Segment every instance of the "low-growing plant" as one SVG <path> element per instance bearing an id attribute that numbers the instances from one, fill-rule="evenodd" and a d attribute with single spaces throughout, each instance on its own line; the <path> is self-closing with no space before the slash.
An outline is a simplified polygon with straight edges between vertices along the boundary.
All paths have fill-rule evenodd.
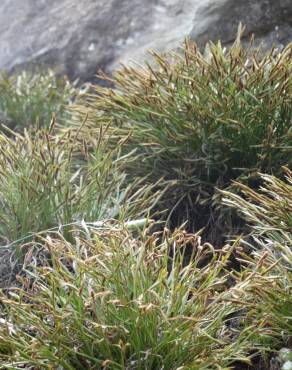
<path id="1" fill-rule="evenodd" d="M 259 190 L 253 189 L 244 184 L 238 183 L 234 184 L 240 189 L 242 195 L 223 192 L 225 196 L 224 200 L 225 204 L 237 209 L 241 213 L 252 228 L 254 234 L 269 237 L 275 237 L 275 235 L 288 235 L 292 237 L 292 171 L 288 168 L 282 168 L 286 176 L 286 181 L 271 175 L 261 174 L 261 178 L 263 183 Z"/>
<path id="2" fill-rule="evenodd" d="M 237 183 L 237 187 L 241 190 L 241 195 L 228 192 L 224 192 L 224 203 L 237 209 L 243 216 L 251 227 L 252 233 L 248 244 L 246 240 L 242 241 L 243 245 L 248 245 L 254 257 L 244 255 L 245 265 L 245 272 L 255 270 L 256 265 L 260 263 L 268 272 L 266 283 L 258 291 L 260 299 L 253 312 L 257 320 L 265 320 L 265 326 L 270 330 L 271 335 L 269 339 L 270 349 L 275 350 L 284 346 L 292 349 L 292 316 L 291 312 L 292 300 L 292 173 L 288 168 L 284 168 L 286 176 L 286 181 L 270 175 L 261 174 L 263 184 L 257 191 L 243 184 Z"/>
<path id="3" fill-rule="evenodd" d="M 199 236 L 177 231 L 172 235 L 167 232 L 161 238 L 154 234 L 150 237 L 142 236 L 140 240 L 134 239 L 122 225 L 105 225 L 98 228 L 85 225 L 85 235 L 80 229 L 74 230 L 75 241 L 74 246 L 55 233 L 28 245 L 30 252 L 26 257 L 24 270 L 19 278 L 20 288 L 11 288 L 1 294 L 2 316 L 0 327 L 0 358 L 5 369 L 19 369 L 33 366 L 37 368 L 85 369 L 230 369 L 235 362 L 250 363 L 250 358 L 259 351 L 258 340 L 265 330 L 259 322 L 250 326 L 251 318 L 247 319 L 247 311 L 254 307 L 257 295 L 249 293 L 261 287 L 261 273 L 254 270 L 229 288 L 227 283 L 230 276 L 226 270 L 232 248 L 215 252 L 210 244 L 201 244 Z M 193 257 L 186 266 L 182 266 L 184 248 L 190 245 L 193 249 Z M 199 266 L 207 259 L 206 267 Z"/>
<path id="4" fill-rule="evenodd" d="M 187 42 L 183 50 L 184 55 L 161 56 L 154 53 L 154 65 L 142 67 L 124 67 L 116 73 L 111 81 L 115 88 L 95 87 L 96 93 L 88 97 L 88 107 L 80 107 L 80 111 L 89 113 L 89 130 L 98 130 L 100 123 L 108 120 L 117 140 L 130 134 L 126 150 L 136 149 L 139 156 L 139 164 L 135 163 L 128 169 L 134 174 L 149 173 L 149 181 L 155 182 L 160 177 L 165 178 L 160 187 L 169 186 L 160 208 L 169 210 L 168 217 L 171 226 L 176 226 L 187 220 L 191 230 L 206 227 L 208 237 L 218 242 L 224 230 L 232 227 L 232 215 L 228 215 L 225 208 L 220 206 L 221 202 L 215 188 L 228 189 L 232 180 L 239 179 L 250 184 L 255 181 L 254 174 L 258 171 L 275 174 L 280 165 L 291 165 L 292 141 L 291 125 L 292 107 L 292 45 L 288 45 L 280 54 L 273 50 L 264 56 L 260 56 L 259 50 L 244 49 L 238 40 L 230 49 L 223 49 L 220 44 L 210 44 L 208 53 L 203 56 L 195 45 Z"/>
<path id="5" fill-rule="evenodd" d="M 3 72 L 0 77 L 0 123 L 7 125 L 12 129 L 22 133 L 24 128 L 28 128 L 32 126 L 49 126 L 53 114 L 57 115 L 59 122 L 65 118 L 65 106 L 74 103 L 79 99 L 81 95 L 80 91 L 75 84 L 70 83 L 66 77 L 57 77 L 55 73 L 51 70 L 40 70 L 35 72 L 25 71 L 17 73 L 10 76 Z"/>
<path id="6" fill-rule="evenodd" d="M 80 141 L 77 133 L 73 134 L 69 131 L 63 135 L 56 134 L 53 125 L 48 129 L 42 129 L 32 133 L 16 134 L 7 136 L 0 134 L 0 179 L 1 183 L 0 196 L 1 209 L 0 214 L 0 237 L 8 243 L 15 242 L 21 238 L 37 232 L 84 219 L 89 222 L 113 218 L 126 220 L 132 217 L 146 216 L 158 195 L 150 192 L 151 188 L 142 185 L 138 191 L 134 190 L 137 186 L 137 181 L 133 180 L 132 185 L 127 185 L 123 168 L 125 161 L 130 162 L 130 158 L 120 156 L 121 144 L 112 150 L 107 150 L 107 141 L 104 136 L 105 132 L 100 131 L 99 137 Z M 90 139 L 90 153 L 86 150 Z"/>

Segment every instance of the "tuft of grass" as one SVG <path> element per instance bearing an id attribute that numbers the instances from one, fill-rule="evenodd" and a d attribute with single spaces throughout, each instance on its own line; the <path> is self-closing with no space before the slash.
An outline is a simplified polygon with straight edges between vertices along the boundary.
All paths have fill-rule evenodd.
<path id="1" fill-rule="evenodd" d="M 260 290 L 263 279 L 260 271 L 255 270 L 235 282 L 233 287 L 229 288 L 227 282 L 231 275 L 226 271 L 232 247 L 216 252 L 210 244 L 201 244 L 199 236 L 188 234 L 179 230 L 172 234 L 165 232 L 161 238 L 157 233 L 146 237 L 147 229 L 138 241 L 121 225 L 105 225 L 99 227 L 85 226 L 85 233 L 80 229 L 74 230 L 75 243 L 71 244 L 59 235 L 51 233 L 45 238 L 39 237 L 38 241 L 30 244 L 30 253 L 26 256 L 24 269 L 19 276 L 20 287 L 8 289 L 5 293 L 1 292 L 2 314 L 0 329 L 0 362 L 8 369 L 18 369 L 32 366 L 44 369 L 59 367 L 63 369 L 175 369 L 231 369 L 235 361 L 250 363 L 250 358 L 260 350 L 258 343 L 259 335 L 264 335 L 264 330 L 259 323 L 250 326 L 251 319 L 246 313 L 257 303 L 256 295 L 250 293 L 255 286 Z M 183 268 L 182 263 L 185 247 L 192 245 L 193 257 Z M 202 262 L 208 259 L 208 263 L 202 268 Z"/>
<path id="2" fill-rule="evenodd" d="M 228 51 L 219 44 L 209 46 L 209 52 L 203 56 L 194 44 L 186 43 L 183 49 L 183 55 L 160 56 L 154 53 L 154 66 L 124 67 L 116 73 L 111 81 L 115 88 L 95 87 L 95 94 L 89 95 L 87 107 L 80 107 L 80 111 L 85 112 L 89 115 L 89 124 L 86 128 L 93 134 L 99 130 L 100 122 L 109 122 L 114 138 L 129 137 L 125 151 L 136 150 L 140 161 L 128 167 L 133 175 L 148 173 L 150 182 L 156 182 L 161 176 L 165 180 L 160 183 L 161 188 L 169 187 L 160 208 L 169 210 L 168 215 L 169 224 L 174 227 L 187 220 L 190 231 L 205 227 L 208 237 L 218 242 L 225 231 L 232 228 L 232 217 L 222 205 L 220 197 L 215 189 L 228 189 L 235 179 L 251 184 L 255 182 L 256 172 L 277 173 L 279 166 L 291 164 L 292 143 L 291 128 L 292 104 L 292 45 L 288 45 L 279 55 L 273 51 L 263 56 L 257 51 L 243 49 L 238 40 Z"/>
<path id="3" fill-rule="evenodd" d="M 270 175 L 261 174 L 263 184 L 257 191 L 243 184 L 236 184 L 241 191 L 241 195 L 228 192 L 224 192 L 224 203 L 237 209 L 250 225 L 252 231 L 251 236 L 253 240 L 248 243 L 243 239 L 242 244 L 252 247 L 253 256 L 243 255 L 245 272 L 254 271 L 257 265 L 261 265 L 268 273 L 266 283 L 258 291 L 260 299 L 254 307 L 255 321 L 266 323 L 264 325 L 270 332 L 264 343 L 269 345 L 270 351 L 279 349 L 284 346 L 290 348 L 292 347 L 292 317 L 291 313 L 292 297 L 292 173 L 288 168 L 284 168 L 286 181 Z"/>
<path id="4" fill-rule="evenodd" d="M 238 40 L 228 52 L 219 45 L 210 45 L 208 54 L 202 55 L 193 44 L 186 43 L 183 55 L 172 55 L 172 60 L 155 54 L 156 67 L 125 68 L 113 78 L 114 88 L 96 87 L 95 94 L 89 95 L 86 106 L 72 108 L 70 115 L 70 127 L 56 127 L 54 117 L 50 126 L 28 131 L 25 127 L 31 120 L 45 126 L 53 111 L 64 117 L 60 99 L 43 105 L 43 99 L 28 119 L 25 113 L 27 96 L 32 107 L 38 98 L 38 76 L 30 76 L 25 90 L 25 73 L 18 84 L 23 84 L 18 104 L 11 93 L 12 111 L 26 119 L 20 121 L 22 134 L 8 130 L 0 135 L 0 238 L 7 246 L 0 252 L 0 305 L 0 368 L 11 369 L 166 369 L 227 369 L 249 365 L 259 356 L 265 358 L 282 347 L 292 348 L 292 174 L 290 169 L 292 149 L 291 123 L 292 111 L 292 44 L 280 54 L 270 53 L 263 57 L 242 48 Z M 238 228 L 239 219 L 230 209 L 236 210 L 251 227 L 250 237 L 219 249 L 201 241 L 200 232 L 193 234 L 174 227 L 187 220 L 187 228 L 193 230 L 206 226 L 205 235 L 219 245 L 222 232 L 232 233 L 233 221 Z M 174 231 L 155 232 L 157 224 L 146 227 L 154 208 L 160 211 L 167 210 L 167 220 Z M 16 266 L 18 274 L 7 271 L 8 264 Z M 284 165 L 286 180 L 280 177 L 280 165 Z M 48 86 L 53 75 L 43 82 Z"/>
<path id="5" fill-rule="evenodd" d="M 3 72 L 0 77 L 0 123 L 5 125 L 14 130 L 21 132 L 26 128 L 33 126 L 43 127 L 44 126 L 48 127 L 50 123 L 52 115 L 55 114 L 61 122 L 65 118 L 66 114 L 65 106 L 69 105 L 79 100 L 81 96 L 80 90 L 76 87 L 76 83 L 70 83 L 66 77 L 57 77 L 52 70 L 40 70 L 35 72 L 25 71 L 9 76 Z"/>
<path id="6" fill-rule="evenodd" d="M 284 167 L 286 181 L 271 175 L 264 174 L 260 174 L 263 184 L 258 191 L 240 183 L 235 183 L 243 195 L 233 194 L 227 192 L 223 192 L 225 198 L 223 199 L 226 205 L 236 208 L 241 213 L 257 235 L 265 235 L 268 237 L 272 235 L 286 234 L 292 236 L 292 172 L 289 168 Z"/>
<path id="7" fill-rule="evenodd" d="M 152 188 L 141 185 L 138 191 L 134 190 L 138 185 L 139 181 L 135 180 L 129 186 L 126 182 L 126 175 L 124 171 L 125 162 L 130 162 L 130 158 L 120 155 L 121 145 L 117 145 L 115 149 L 107 150 L 106 130 L 100 132 L 99 137 L 86 140 L 79 140 L 78 134 L 68 131 L 63 135 L 56 133 L 53 121 L 51 127 L 38 130 L 34 133 L 25 131 L 23 135 L 15 134 L 10 130 L 9 135 L 0 134 L 0 179 L 1 183 L 0 196 L 0 237 L 8 244 L 15 243 L 28 235 L 62 225 L 84 220 L 91 222 L 113 218 L 126 220 L 143 216 L 147 216 L 152 206 L 159 197 L 157 192 L 152 193 Z M 91 149 L 88 153 L 89 140 Z"/>

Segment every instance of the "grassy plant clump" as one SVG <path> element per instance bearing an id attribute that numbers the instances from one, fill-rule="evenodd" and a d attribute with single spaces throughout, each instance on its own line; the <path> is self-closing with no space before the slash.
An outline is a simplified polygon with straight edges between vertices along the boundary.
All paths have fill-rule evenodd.
<path id="1" fill-rule="evenodd" d="M 151 206 L 151 202 L 155 200 L 155 195 L 149 195 L 149 188 L 141 186 L 138 192 L 134 192 L 132 186 L 125 183 L 124 162 L 131 159 L 120 157 L 121 145 L 112 150 L 107 150 L 107 142 L 104 138 L 105 132 L 100 131 L 99 137 L 81 141 L 76 134 L 69 131 L 64 135 L 59 135 L 52 126 L 48 129 L 44 128 L 34 133 L 26 132 L 22 135 L 16 133 L 13 137 L 0 134 L 0 179 L 1 183 L 0 196 L 1 209 L 0 214 L 0 235 L 5 244 L 15 242 L 20 238 L 45 230 L 85 219 L 89 222 L 112 218 L 121 219 L 146 216 Z M 91 149 L 90 154 L 86 149 L 90 145 Z"/>
<path id="2" fill-rule="evenodd" d="M 0 112 L 17 124 L 0 133 L 0 288 L 0 369 L 129 369 L 200 370 L 241 368 L 252 365 L 259 357 L 267 359 L 282 347 L 292 349 L 292 161 L 292 44 L 278 54 L 273 51 L 264 56 L 257 51 L 243 49 L 238 41 L 227 51 L 219 45 L 209 45 L 209 51 L 202 55 L 194 44 L 186 43 L 182 54 L 163 57 L 155 54 L 155 66 L 125 67 L 112 78 L 113 88 L 97 86 L 83 106 L 75 106 L 70 114 L 70 125 L 58 125 L 64 118 L 63 104 L 73 101 L 77 95 L 75 87 L 60 79 L 61 86 L 53 73 L 0 78 Z M 223 234 L 233 235 L 244 219 L 249 238 L 238 237 L 236 243 L 222 247 Z M 171 229 L 157 232 L 158 222 L 138 231 L 149 220 L 150 216 L 166 218 Z M 4 266 L 14 263 L 17 268 L 12 273 Z M 175 227 L 186 221 L 187 232 Z M 205 227 L 204 234 L 190 232 Z M 205 238 L 214 242 L 216 248 L 205 242 Z M 50 119 L 55 112 L 59 121 Z M 25 128 L 32 123 L 37 125 L 30 129 Z"/>
<path id="3" fill-rule="evenodd" d="M 243 195 L 237 195 L 233 193 L 224 192 L 224 203 L 237 209 L 245 218 L 251 227 L 253 240 L 249 243 L 249 247 L 253 245 L 253 254 L 255 258 L 269 272 L 267 282 L 258 292 L 260 296 L 259 304 L 253 308 L 258 320 L 264 320 L 271 333 L 273 340 L 270 344 L 272 348 L 279 348 L 281 345 L 292 349 L 292 317 L 291 313 L 292 299 L 292 173 L 288 168 L 284 168 L 286 176 L 286 181 L 270 175 L 261 175 L 263 184 L 259 190 L 252 189 L 243 184 L 237 184 Z M 250 257 L 246 258 L 248 268 L 252 270 L 255 268 L 254 260 Z"/>
<path id="4" fill-rule="evenodd" d="M 219 213 L 215 211 L 217 205 L 221 203 L 216 194 L 216 188 L 225 189 L 229 187 L 232 180 L 239 179 L 246 182 L 252 182 L 256 171 L 271 173 L 277 171 L 280 165 L 291 165 L 292 141 L 291 131 L 292 101 L 292 45 L 287 46 L 279 55 L 273 51 L 261 57 L 259 51 L 244 50 L 238 41 L 229 49 L 225 50 L 219 45 L 210 45 L 208 54 L 202 55 L 195 45 L 187 43 L 183 49 L 184 55 L 172 55 L 164 57 L 154 54 L 155 64 L 142 67 L 125 67 L 116 73 L 111 81 L 115 88 L 104 88 L 97 86 L 95 95 L 89 97 L 88 108 L 79 108 L 89 114 L 90 127 L 93 131 L 98 128 L 100 121 L 108 119 L 117 139 L 131 134 L 127 150 L 136 149 L 140 161 L 130 168 L 131 173 L 149 173 L 149 181 L 156 181 L 163 176 L 162 188 L 169 187 L 161 207 L 169 210 L 170 225 L 175 226 L 188 219 L 190 229 L 198 229 L 209 225 L 208 234 L 210 238 L 213 232 L 218 234 L 231 227 L 230 222 L 222 206 Z"/>
<path id="5" fill-rule="evenodd" d="M 75 85 L 70 83 L 67 78 L 58 78 L 52 70 L 46 70 L 33 73 L 28 71 L 24 71 L 20 73 L 10 76 L 4 73 L 0 75 L 0 123 L 7 125 L 12 129 L 22 132 L 24 128 L 27 128 L 33 125 L 44 126 L 48 126 L 54 113 L 61 122 L 65 115 L 65 106 L 77 101 L 80 96 L 80 92 Z"/>
<path id="6" fill-rule="evenodd" d="M 235 208 L 242 214 L 253 229 L 253 234 L 269 237 L 275 237 L 275 235 L 288 235 L 292 237 L 292 171 L 288 168 L 282 169 L 285 173 L 286 181 L 271 175 L 262 174 L 261 176 L 263 183 L 259 191 L 240 183 L 236 184 L 244 196 L 224 192 L 225 196 L 224 203 Z"/>
<path id="7" fill-rule="evenodd" d="M 259 338 L 265 335 L 266 328 L 259 322 L 250 326 L 252 319 L 247 313 L 257 304 L 256 288 L 261 289 L 262 281 L 266 282 L 264 275 L 258 268 L 236 280 L 233 287 L 227 288 L 230 275 L 226 270 L 232 248 L 215 252 L 210 244 L 201 244 L 199 236 L 177 231 L 172 235 L 167 232 L 161 237 L 155 234 L 149 237 L 142 235 L 140 241 L 134 239 L 123 226 L 105 225 L 101 228 L 85 226 L 85 234 L 80 228 L 73 232 L 75 239 L 74 246 L 55 233 L 30 244 L 30 251 L 25 260 L 24 270 L 19 277 L 20 287 L 11 289 L 1 295 L 2 315 L 0 327 L 0 358 L 6 369 L 17 369 L 33 366 L 37 368 L 88 369 L 228 369 L 236 361 L 249 363 L 250 357 L 259 351 Z M 182 263 L 184 248 L 190 245 L 193 249 L 193 257 L 183 268 Z"/>

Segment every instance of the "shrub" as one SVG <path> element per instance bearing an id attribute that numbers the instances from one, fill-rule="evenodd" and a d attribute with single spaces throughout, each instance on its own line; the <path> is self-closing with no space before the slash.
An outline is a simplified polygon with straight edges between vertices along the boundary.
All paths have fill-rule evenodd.
<path id="1" fill-rule="evenodd" d="M 88 138 L 87 142 L 79 140 L 78 135 L 73 134 L 69 131 L 64 135 L 58 135 L 52 126 L 48 129 L 42 129 L 33 134 L 25 131 L 24 135 L 17 134 L 13 137 L 9 137 L 4 134 L 0 135 L 0 179 L 1 183 L 0 196 L 1 209 L 0 214 L 0 237 L 9 243 L 36 232 L 78 221 L 85 220 L 89 222 L 112 218 L 123 219 L 146 216 L 157 196 L 153 194 L 149 196 L 150 188 L 142 185 L 138 192 L 133 191 L 133 186 L 125 184 L 124 162 L 131 159 L 120 157 L 121 144 L 113 150 L 107 150 L 107 142 L 104 138 L 105 132 L 101 132 L 98 138 L 92 139 Z M 89 141 L 92 150 L 88 154 L 87 148 Z"/>
<path id="2" fill-rule="evenodd" d="M 34 73 L 26 71 L 10 76 L 2 72 L 0 78 L 0 98 L 1 124 L 7 125 L 12 129 L 22 132 L 24 128 L 35 126 L 49 126 L 53 113 L 57 116 L 61 122 L 65 115 L 65 106 L 74 102 L 81 96 L 80 91 L 76 88 L 75 84 L 71 84 L 66 77 L 58 78 L 52 70 L 46 70 L 44 71 L 38 71 Z"/>
<path id="3" fill-rule="evenodd" d="M 256 296 L 251 294 L 252 286 L 261 287 L 261 274 L 255 270 L 231 288 L 227 288 L 230 276 L 225 270 L 229 262 L 231 248 L 216 252 L 209 244 L 201 245 L 199 236 L 178 231 L 173 234 L 165 233 L 160 243 L 156 234 L 149 237 L 142 236 L 140 241 L 134 238 L 121 226 L 105 225 L 101 228 L 91 229 L 87 224 L 85 236 L 80 229 L 74 231 L 75 241 L 74 246 L 52 232 L 48 237 L 30 245 L 32 252 L 25 260 L 25 270 L 19 280 L 21 288 L 11 288 L 1 296 L 3 315 L 0 327 L 0 357 L 6 369 L 17 369 L 33 366 L 37 368 L 88 369 L 203 369 L 228 368 L 236 361 L 249 363 L 252 349 L 258 353 L 257 337 L 264 334 L 260 323 L 249 327 L 245 308 L 254 307 Z M 182 267 L 183 251 L 188 244 L 193 246 L 193 258 L 186 266 Z M 206 258 L 210 261 L 205 267 L 199 267 Z"/>
<path id="4" fill-rule="evenodd" d="M 292 97 L 292 45 L 287 46 L 279 55 L 272 51 L 263 57 L 259 57 L 259 51 L 244 50 L 238 41 L 229 49 L 225 50 L 219 45 L 210 45 L 209 52 L 204 57 L 194 45 L 187 42 L 183 50 L 184 55 L 173 55 L 164 57 L 154 54 L 155 64 L 139 68 L 125 67 L 116 73 L 112 81 L 114 88 L 95 87 L 96 94 L 89 96 L 87 108 L 79 108 L 89 114 L 89 126 L 92 131 L 99 128 L 100 122 L 109 121 L 116 138 L 125 137 L 131 133 L 126 150 L 136 149 L 140 161 L 130 166 L 129 171 L 135 174 L 149 174 L 149 181 L 155 182 L 162 176 L 161 188 L 168 186 L 161 208 L 169 210 L 168 217 L 172 226 L 176 226 L 187 220 L 191 230 L 207 226 L 207 235 L 218 242 L 224 230 L 231 227 L 231 221 L 214 189 L 228 189 L 232 180 L 239 179 L 247 183 L 251 183 L 257 170 L 268 173 L 276 173 L 280 165 L 291 165 L 292 141 L 291 133 Z M 216 211 L 218 204 L 221 211 Z"/>

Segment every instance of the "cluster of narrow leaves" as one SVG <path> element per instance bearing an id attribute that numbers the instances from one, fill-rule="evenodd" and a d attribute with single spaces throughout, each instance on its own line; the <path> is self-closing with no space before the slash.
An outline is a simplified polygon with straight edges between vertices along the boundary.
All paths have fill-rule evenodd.
<path id="1" fill-rule="evenodd" d="M 149 194 L 153 188 L 141 185 L 138 192 L 133 190 L 133 186 L 125 184 L 125 175 L 123 168 L 125 161 L 130 162 L 128 157 L 120 158 L 121 145 L 117 145 L 114 150 L 107 150 L 107 144 L 102 130 L 97 137 L 84 140 L 79 140 L 78 134 L 68 131 L 63 135 L 56 133 L 53 122 L 49 129 L 44 128 L 34 133 L 25 131 L 24 135 L 16 134 L 7 136 L 0 134 L 0 179 L 1 183 L 0 196 L 0 238 L 8 244 L 28 235 L 62 225 L 83 220 L 90 222 L 111 218 L 126 219 L 134 215 L 138 217 L 147 215 L 152 202 L 156 201 L 157 193 Z M 87 149 L 89 145 L 91 149 L 89 153 Z"/>
<path id="2" fill-rule="evenodd" d="M 191 230 L 212 225 L 207 230 L 209 240 L 214 239 L 211 234 L 222 227 L 224 231 L 232 226 L 222 208 L 216 211 L 220 198 L 216 193 L 216 188 L 227 189 L 233 179 L 253 183 L 256 171 L 276 174 L 281 165 L 291 165 L 292 141 L 291 131 L 292 99 L 292 45 L 287 46 L 280 55 L 273 50 L 263 57 L 258 51 L 243 49 L 238 41 L 227 51 L 219 45 L 210 45 L 206 55 L 202 55 L 195 45 L 186 43 L 182 55 L 172 55 L 164 57 L 154 54 L 154 65 L 142 67 L 125 67 L 116 73 L 111 81 L 115 88 L 96 87 L 96 93 L 88 97 L 88 107 L 80 107 L 81 111 L 89 114 L 89 125 L 85 128 L 92 132 L 98 130 L 101 122 L 109 122 L 117 140 L 130 134 L 128 144 L 124 149 L 128 151 L 135 149 L 139 155 L 139 164 L 129 165 L 129 170 L 133 175 L 149 173 L 149 181 L 156 181 L 162 177 L 161 188 L 169 187 L 160 208 L 168 209 L 168 217 L 172 226 L 177 226 L 187 219 Z"/>
<path id="3" fill-rule="evenodd" d="M 66 113 L 65 106 L 79 101 L 81 97 L 81 91 L 76 85 L 69 82 L 67 78 L 60 78 L 51 70 L 40 70 L 35 72 L 25 71 L 10 76 L 4 73 L 0 75 L 0 123 L 5 125 L 14 130 L 21 132 L 32 125 L 41 127 L 49 125 L 51 118 L 54 113 L 60 121 L 64 120 Z"/>
<path id="4" fill-rule="evenodd" d="M 261 304 L 255 308 L 258 319 L 263 318 L 270 329 L 270 344 L 272 348 L 276 348 L 276 338 L 283 344 L 290 348 L 292 347 L 292 316 L 291 312 L 292 300 L 292 172 L 287 168 L 283 168 L 287 179 L 283 180 L 271 175 L 261 175 L 263 184 L 257 192 L 243 184 L 237 184 L 242 193 L 241 196 L 228 192 L 223 193 L 225 197 L 224 203 L 235 208 L 242 213 L 252 229 L 252 243 L 255 258 L 259 260 L 264 257 L 270 260 L 269 264 L 272 268 L 270 274 L 270 279 L 259 291 L 261 298 Z M 246 261 L 249 266 L 253 266 L 254 263 L 251 257 L 246 257 Z M 242 243 L 246 244 L 246 240 Z"/>
<path id="5" fill-rule="evenodd" d="M 236 184 L 244 195 L 244 198 L 238 194 L 222 192 L 228 196 L 224 200 L 227 205 L 237 208 L 239 210 L 257 233 L 262 235 L 265 234 L 266 236 L 280 234 L 280 233 L 290 235 L 292 238 L 292 173 L 290 169 L 284 166 L 283 170 L 286 176 L 286 181 L 271 175 L 263 174 L 261 176 L 264 185 L 260 187 L 260 192 L 240 183 Z"/>
<path id="6" fill-rule="evenodd" d="M 11 369 L 170 369 L 226 369 L 251 363 L 254 358 L 292 345 L 292 215 L 291 133 L 292 99 L 292 46 L 287 46 L 280 55 L 272 51 L 264 57 L 242 48 L 238 41 L 227 51 L 213 44 L 203 56 L 194 45 L 186 43 L 182 55 L 172 55 L 170 59 L 154 54 L 156 65 L 139 68 L 125 67 L 113 77 L 114 88 L 97 87 L 84 106 L 70 111 L 70 127 L 56 128 L 54 119 L 49 127 L 18 134 L 8 129 L 0 135 L 0 239 L 9 251 L 14 244 L 21 253 L 17 278 L 0 291 L 0 368 Z M 21 127 L 36 121 L 45 126 L 52 111 L 62 114 L 62 99 L 68 99 L 65 94 L 55 103 L 56 86 L 46 92 L 35 80 L 24 74 L 15 80 L 16 100 L 3 101 L 3 113 L 12 112 Z M 220 249 L 202 241 L 199 235 L 180 230 L 157 232 L 157 223 L 141 232 L 136 229 L 151 211 L 153 217 L 154 210 L 166 211 L 172 229 L 187 220 L 189 230 L 206 227 L 205 236 L 220 245 L 219 233 L 232 232 L 232 208 L 251 226 L 251 237 Z M 280 174 L 280 165 L 285 165 L 286 181 L 270 174 Z M 38 100 L 38 87 L 42 89 L 48 99 Z M 233 263 L 237 257 L 237 271 Z"/>
<path id="7" fill-rule="evenodd" d="M 274 278 L 265 277 L 269 269 L 262 259 L 254 262 L 253 268 L 238 276 L 234 273 L 232 287 L 228 282 L 232 276 L 227 270 L 230 261 L 231 247 L 226 246 L 223 250 L 215 251 L 210 244 L 201 244 L 199 236 L 177 231 L 172 234 L 142 236 L 139 242 L 122 226 L 105 224 L 99 227 L 85 227 L 85 234 L 80 228 L 73 231 L 75 241 L 73 245 L 59 235 L 51 234 L 27 245 L 29 252 L 26 257 L 23 271 L 19 278 L 19 286 L 1 293 L 2 313 L 0 328 L 0 359 L 6 369 L 17 369 L 34 367 L 44 369 L 170 369 L 229 369 L 235 362 L 250 363 L 251 357 L 264 349 L 263 340 L 272 330 L 265 320 L 261 319 L 256 322 L 256 308 L 259 303 L 259 292 Z M 184 249 L 191 246 L 193 251 L 191 260 L 183 266 Z"/>

